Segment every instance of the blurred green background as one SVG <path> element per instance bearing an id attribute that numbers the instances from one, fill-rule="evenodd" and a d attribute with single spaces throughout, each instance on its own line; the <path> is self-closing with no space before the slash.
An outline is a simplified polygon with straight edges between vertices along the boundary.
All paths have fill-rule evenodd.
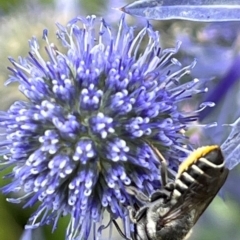
<path id="1" fill-rule="evenodd" d="M 6 1 L 0 0 L 0 83 L 0 94 L 1 110 L 5 110 L 15 101 L 24 98 L 18 90 L 16 83 L 5 88 L 4 83 L 7 79 L 9 74 L 7 67 L 10 65 L 7 59 L 10 55 L 15 59 L 19 56 L 27 56 L 28 52 L 28 40 L 33 36 L 41 39 L 43 29 L 49 29 L 49 39 L 57 44 L 58 43 L 54 36 L 56 31 L 55 22 L 58 22 L 64 25 L 72 18 L 78 15 L 84 15 L 94 14 L 98 16 L 104 16 L 106 20 L 116 25 L 121 13 L 111 8 L 116 7 L 120 7 L 132 1 L 116 0 L 75 0 L 63 1 L 38 0 L 33 1 L 27 0 L 23 1 L 13 0 Z M 240 169 L 236 168 L 230 175 L 223 189 L 224 201 L 219 197 L 216 197 L 213 202 L 206 211 L 196 225 L 190 238 L 192 240 L 240 240 Z M 180 34 L 193 40 L 197 47 L 216 44 L 220 44 L 226 51 L 226 58 L 231 52 L 232 59 L 238 54 L 239 38 L 237 35 L 234 45 L 227 42 L 212 42 L 206 41 L 201 33 L 207 24 L 197 23 L 192 23 L 184 21 L 173 21 L 159 22 L 153 21 L 154 27 L 160 31 L 161 37 L 161 42 L 164 47 L 173 47 Z M 0 240 L 20 240 L 23 233 L 24 226 L 33 209 L 22 209 L 20 205 L 15 205 L 7 203 L 4 196 L 0 195 Z M 50 225 L 43 228 L 43 235 L 34 235 L 32 239 L 44 239 L 48 240 L 57 239 L 59 240 L 64 239 L 64 234 L 68 219 L 66 218 L 60 220 L 57 230 L 52 234 Z M 178 56 L 182 59 L 191 59 L 195 58 L 193 49 L 184 48 Z M 128 21 L 135 24 L 143 25 L 144 20 L 130 17 L 127 17 Z M 209 59 L 209 55 L 206 55 L 213 68 L 216 63 L 215 57 Z M 220 79 L 226 73 L 217 71 L 217 79 Z M 121 239 L 121 237 L 116 233 L 114 239 Z M 218 118 L 217 111 L 211 117 Z M 6 181 L 0 180 L 1 187 Z M 44 46 L 44 42 L 40 40 L 40 45 Z M 238 30 L 233 29 L 238 36 Z M 235 93 L 239 94 L 238 89 Z M 211 71 L 210 75 L 214 76 Z"/>

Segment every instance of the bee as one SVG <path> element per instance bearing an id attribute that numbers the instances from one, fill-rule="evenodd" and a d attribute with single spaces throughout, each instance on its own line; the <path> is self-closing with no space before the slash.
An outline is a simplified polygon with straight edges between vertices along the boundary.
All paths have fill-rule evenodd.
<path id="1" fill-rule="evenodd" d="M 229 170 L 225 167 L 225 163 L 223 155 L 219 146 L 215 145 L 211 145 L 198 148 L 190 154 L 186 160 L 180 165 L 177 173 L 175 179 L 168 180 L 168 171 L 166 161 L 161 154 L 156 148 L 152 147 L 155 153 L 160 159 L 162 163 L 161 172 L 162 184 L 162 188 L 154 192 L 151 196 L 147 196 L 136 188 L 132 186 L 125 187 L 128 193 L 135 196 L 138 200 L 142 202 L 143 206 L 136 210 L 135 208 L 129 206 L 129 213 L 130 219 L 134 226 L 134 230 L 131 234 L 131 240 L 183 240 L 188 238 L 194 225 L 205 210 L 214 198 L 224 183 L 228 175 Z M 115 227 L 120 231 L 120 228 L 114 220 Z M 121 235 L 128 239 L 121 231 Z"/>

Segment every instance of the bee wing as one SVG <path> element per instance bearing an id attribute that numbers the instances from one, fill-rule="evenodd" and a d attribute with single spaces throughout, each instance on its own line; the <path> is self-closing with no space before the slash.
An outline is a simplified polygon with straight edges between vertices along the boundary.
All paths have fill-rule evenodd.
<path id="1" fill-rule="evenodd" d="M 238 118 L 234 123 L 230 124 L 223 124 L 232 128 L 230 133 L 225 141 L 221 146 L 222 151 L 223 153 L 226 157 L 226 167 L 231 170 L 232 169 L 239 163 L 240 159 L 239 157 L 240 153 L 240 118 Z"/>
<path id="2" fill-rule="evenodd" d="M 183 214 L 188 213 L 195 210 L 194 218 L 193 222 L 196 223 L 199 218 L 211 202 L 218 192 L 224 183 L 227 177 L 229 170 L 224 168 L 223 172 L 218 176 L 213 177 L 209 179 L 207 184 L 205 185 L 200 184 L 197 182 L 192 183 L 186 191 L 186 192 L 181 195 L 177 200 L 176 204 L 173 205 L 167 213 L 163 216 L 161 221 L 166 224 L 174 220 L 182 218 Z"/>

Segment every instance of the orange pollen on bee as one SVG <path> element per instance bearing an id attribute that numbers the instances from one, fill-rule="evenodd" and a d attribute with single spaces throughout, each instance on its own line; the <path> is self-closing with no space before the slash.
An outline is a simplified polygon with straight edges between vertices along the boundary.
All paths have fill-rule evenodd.
<path id="1" fill-rule="evenodd" d="M 214 150 L 219 149 L 219 146 L 217 145 L 213 145 L 209 146 L 205 146 L 198 148 L 191 153 L 186 159 L 186 160 L 183 161 L 179 167 L 177 177 L 175 178 L 177 178 L 193 164 L 197 162 L 200 158 L 205 156 L 209 153 Z"/>

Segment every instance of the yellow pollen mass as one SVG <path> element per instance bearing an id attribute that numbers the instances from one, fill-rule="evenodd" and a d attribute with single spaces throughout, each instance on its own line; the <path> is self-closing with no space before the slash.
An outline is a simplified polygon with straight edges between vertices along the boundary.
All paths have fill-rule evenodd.
<path id="1" fill-rule="evenodd" d="M 214 150 L 219 149 L 219 146 L 217 145 L 212 145 L 208 146 L 205 146 L 198 148 L 195 150 L 183 161 L 179 167 L 177 177 L 175 178 L 177 178 L 193 164 L 197 162 L 200 158 L 205 156 L 209 153 Z"/>

